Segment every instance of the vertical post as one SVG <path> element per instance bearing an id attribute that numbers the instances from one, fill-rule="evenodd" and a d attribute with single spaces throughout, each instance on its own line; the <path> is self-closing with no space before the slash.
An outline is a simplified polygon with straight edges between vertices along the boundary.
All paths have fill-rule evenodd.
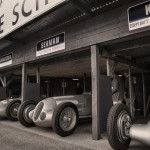
<path id="1" fill-rule="evenodd" d="M 84 73 L 84 92 L 86 92 L 86 73 Z"/>
<path id="2" fill-rule="evenodd" d="M 144 112 L 143 110 L 144 114 L 144 117 L 146 117 L 146 109 L 145 96 L 145 81 L 144 74 L 144 70 L 142 70 L 142 79 L 143 93 L 143 106 Z"/>
<path id="3" fill-rule="evenodd" d="M 99 140 L 101 138 L 100 135 L 100 119 L 99 102 L 99 87 L 100 89 L 99 84 L 100 71 L 99 56 L 99 50 L 97 46 L 98 45 L 94 45 L 92 46 L 91 47 L 91 68 L 92 84 L 92 136 L 93 140 Z"/>
<path id="4" fill-rule="evenodd" d="M 47 87 L 47 97 L 49 97 L 50 93 L 49 84 L 49 80 L 48 78 Z"/>
<path id="5" fill-rule="evenodd" d="M 65 94 L 65 80 L 63 79 L 62 87 L 63 89 L 63 97 Z"/>
<path id="6" fill-rule="evenodd" d="M 38 65 L 37 69 L 36 80 L 37 83 L 40 83 L 40 67 Z"/>
<path id="7" fill-rule="evenodd" d="M 107 76 L 110 76 L 110 61 L 108 57 L 106 60 L 107 73 Z"/>
<path id="8" fill-rule="evenodd" d="M 25 88 L 27 81 L 27 68 L 26 64 L 22 64 L 22 85 L 21 98 L 22 102 L 25 101 Z"/>
<path id="9" fill-rule="evenodd" d="M 132 89 L 133 91 L 132 87 L 133 89 L 132 85 L 131 72 L 131 66 L 129 66 L 129 91 L 130 105 L 130 110 L 132 118 L 133 116 L 133 106 L 132 97 L 133 99 L 132 95 L 133 97 L 132 93 Z"/>
<path id="10" fill-rule="evenodd" d="M 2 86 L 6 87 L 7 82 L 6 79 L 6 75 L 4 75 L 4 85 Z"/>
<path id="11" fill-rule="evenodd" d="M 4 83 L 2 77 L 0 75 L 0 79 L 3 86 L 4 88 Z"/>

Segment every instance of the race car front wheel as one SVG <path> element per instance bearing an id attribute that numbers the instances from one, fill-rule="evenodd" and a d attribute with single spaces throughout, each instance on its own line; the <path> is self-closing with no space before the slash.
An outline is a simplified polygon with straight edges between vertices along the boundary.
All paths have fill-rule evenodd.
<path id="1" fill-rule="evenodd" d="M 18 119 L 21 124 L 26 127 L 31 127 L 35 126 L 35 124 L 29 116 L 29 114 L 33 109 L 34 111 L 36 104 L 37 106 L 37 102 L 30 100 L 31 101 L 27 101 L 23 102 L 19 108 L 18 113 Z"/>
<path id="2" fill-rule="evenodd" d="M 117 104 L 113 106 L 110 111 L 107 120 L 107 134 L 108 140 L 110 144 L 111 147 L 116 150 L 126 150 L 128 147 L 131 141 L 129 134 L 129 131 L 132 124 L 132 120 L 130 112 L 128 107 L 124 104 Z"/>
<path id="3" fill-rule="evenodd" d="M 8 104 L 8 105 L 6 109 L 6 115 L 8 119 L 13 121 L 17 121 L 18 119 L 17 115 L 18 109 L 21 103 L 21 100 L 14 100 L 12 101 Z"/>
<path id="4" fill-rule="evenodd" d="M 78 110 L 75 104 L 74 104 L 70 102 L 65 102 L 67 103 L 62 103 L 57 106 L 53 114 L 52 119 L 52 127 L 55 132 L 59 135 L 63 137 L 70 135 L 73 133 L 77 126 L 79 118 L 78 111 Z"/>

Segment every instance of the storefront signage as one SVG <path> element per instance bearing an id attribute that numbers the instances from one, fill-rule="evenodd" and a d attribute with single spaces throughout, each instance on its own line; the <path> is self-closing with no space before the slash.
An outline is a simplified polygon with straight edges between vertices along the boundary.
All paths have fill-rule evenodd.
<path id="1" fill-rule="evenodd" d="M 62 3 L 66 1 L 67 0 L 4 0 L 3 1 L 0 5 L 0 39 L 20 27 L 32 20 L 36 18 L 42 14 L 54 8 Z"/>
<path id="2" fill-rule="evenodd" d="M 129 8 L 128 11 L 128 15 L 129 29 L 130 31 L 133 30 L 145 27 L 150 25 L 150 1 L 146 1 L 146 2 L 139 4 L 135 6 Z"/>
<path id="3" fill-rule="evenodd" d="M 4 67 L 5 66 L 13 64 L 12 63 L 12 53 L 5 55 L 0 57 L 0 67 Z"/>
<path id="4" fill-rule="evenodd" d="M 37 57 L 43 55 L 57 51 L 65 49 L 65 33 L 61 33 L 59 34 L 54 36 L 41 41 L 37 43 L 37 47 L 36 54 Z"/>

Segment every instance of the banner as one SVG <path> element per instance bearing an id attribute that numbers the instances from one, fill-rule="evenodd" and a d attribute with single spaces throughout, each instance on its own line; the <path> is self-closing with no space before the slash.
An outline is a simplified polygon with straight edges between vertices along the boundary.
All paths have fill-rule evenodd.
<path id="1" fill-rule="evenodd" d="M 0 67 L 4 67 L 5 66 L 13 64 L 12 63 L 12 53 L 10 53 L 6 55 L 0 57 Z"/>
<path id="2" fill-rule="evenodd" d="M 135 6 L 129 8 L 128 11 L 128 17 L 129 29 L 130 31 L 133 30 L 141 28 L 148 26 L 150 26 L 150 1 L 146 1 L 146 2 L 139 4 Z"/>
<path id="3" fill-rule="evenodd" d="M 41 41 L 37 43 L 36 57 L 50 53 L 51 53 L 61 50 L 65 49 L 65 33 L 61 33 L 57 35 L 56 35 Z"/>
<path id="4" fill-rule="evenodd" d="M 15 30 L 27 23 L 41 15 L 46 12 L 54 8 L 64 2 L 66 1 L 64 0 L 5 0 L 5 1 L 3 0 L 0 6 L 0 39 Z"/>

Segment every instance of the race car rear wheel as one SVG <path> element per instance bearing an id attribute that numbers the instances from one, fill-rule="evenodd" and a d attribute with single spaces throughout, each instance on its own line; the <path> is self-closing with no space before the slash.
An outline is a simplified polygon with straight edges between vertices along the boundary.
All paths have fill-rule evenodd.
<path id="1" fill-rule="evenodd" d="M 37 102 L 33 101 L 29 100 L 31 101 L 27 101 L 23 102 L 19 108 L 18 113 L 18 119 L 21 124 L 26 127 L 31 127 L 35 126 L 35 124 L 31 119 L 29 116 L 29 112 L 30 112 L 35 109 L 35 107 L 37 104 Z"/>
<path id="2" fill-rule="evenodd" d="M 16 121 L 18 120 L 17 114 L 19 107 L 21 103 L 21 100 L 15 100 L 11 101 L 8 105 L 6 109 L 6 115 L 9 120 Z"/>
<path id="3" fill-rule="evenodd" d="M 130 112 L 128 108 L 125 104 L 115 104 L 111 109 L 108 116 L 107 123 L 107 134 L 108 140 L 112 148 L 116 150 L 126 150 L 128 147 L 131 141 L 129 134 L 129 131 L 132 124 L 132 120 Z"/>
<path id="4" fill-rule="evenodd" d="M 59 135 L 63 137 L 70 135 L 73 133 L 77 126 L 79 118 L 78 110 L 75 104 L 74 104 L 70 102 L 66 102 L 66 103 L 59 104 L 56 108 L 53 114 L 52 121 L 52 127 L 55 132 Z"/>

